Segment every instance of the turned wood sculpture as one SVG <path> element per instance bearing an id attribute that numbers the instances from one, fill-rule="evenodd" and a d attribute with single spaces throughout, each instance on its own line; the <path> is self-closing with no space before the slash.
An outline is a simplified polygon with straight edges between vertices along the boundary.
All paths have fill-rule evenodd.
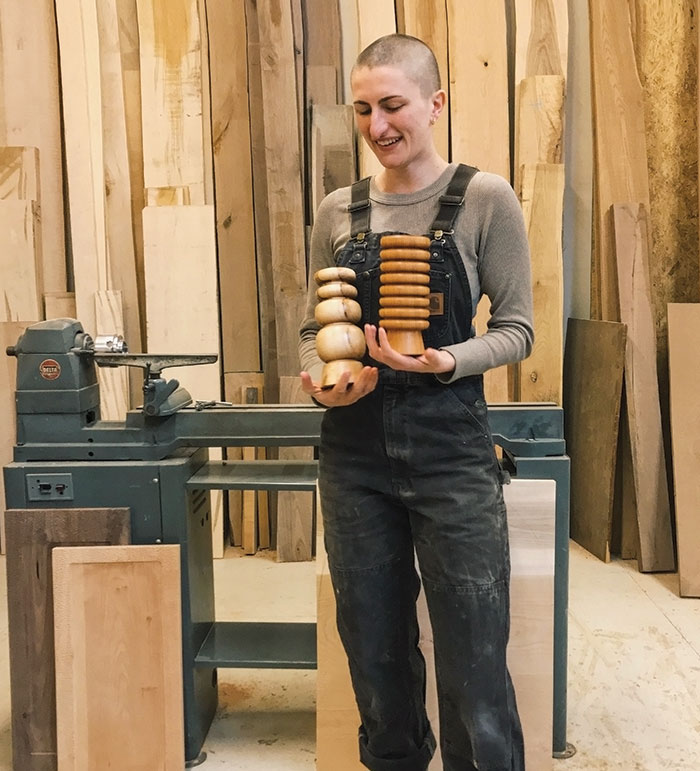
<path id="1" fill-rule="evenodd" d="M 355 272 L 349 268 L 333 267 L 321 269 L 315 273 L 314 278 L 319 285 L 317 292 L 320 301 L 315 307 L 315 319 L 321 326 L 316 338 L 316 346 L 319 357 L 325 362 L 322 374 L 321 386 L 325 388 L 333 387 L 343 372 L 350 371 L 350 384 L 363 368 L 362 360 L 366 347 L 364 333 L 358 325 L 362 315 L 361 307 L 355 299 L 358 291 L 351 282 L 355 279 Z"/>
<path id="2" fill-rule="evenodd" d="M 380 275 L 379 326 L 385 328 L 391 348 L 405 355 L 420 355 L 425 351 L 421 332 L 429 327 L 430 239 L 426 237 L 403 235 L 383 236 L 380 241 Z"/>

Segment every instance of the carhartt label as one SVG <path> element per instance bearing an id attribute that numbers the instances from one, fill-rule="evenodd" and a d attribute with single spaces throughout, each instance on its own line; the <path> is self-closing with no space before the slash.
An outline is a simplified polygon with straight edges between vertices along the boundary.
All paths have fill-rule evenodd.
<path id="1" fill-rule="evenodd" d="M 444 315 L 444 293 L 430 293 L 429 298 L 429 307 L 430 315 Z"/>
<path id="2" fill-rule="evenodd" d="M 61 372 L 61 368 L 58 362 L 52 359 L 44 359 L 39 366 L 39 372 L 42 378 L 49 380 L 54 380 L 60 377 Z"/>

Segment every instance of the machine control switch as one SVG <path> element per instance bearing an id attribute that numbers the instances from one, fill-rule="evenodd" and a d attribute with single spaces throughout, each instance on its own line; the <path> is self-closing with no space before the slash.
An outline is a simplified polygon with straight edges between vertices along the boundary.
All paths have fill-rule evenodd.
<path id="1" fill-rule="evenodd" d="M 26 474 L 27 495 L 28 501 L 59 500 L 74 500 L 73 489 L 72 474 L 68 473 L 59 473 L 55 474 Z"/>

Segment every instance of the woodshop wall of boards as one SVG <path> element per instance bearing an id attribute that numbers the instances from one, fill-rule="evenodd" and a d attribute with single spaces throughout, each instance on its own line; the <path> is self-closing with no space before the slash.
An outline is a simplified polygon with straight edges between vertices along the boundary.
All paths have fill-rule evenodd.
<path id="1" fill-rule="evenodd" d="M 489 401 L 552 401 L 565 406 L 572 471 L 572 536 L 604 561 L 613 553 L 637 558 L 641 571 L 680 569 L 681 593 L 700 596 L 700 537 L 692 514 L 700 493 L 696 442 L 700 411 L 692 395 L 700 364 L 695 343 L 700 332 L 697 200 L 697 12 L 695 0 L 237 0 L 0 0 L 0 328 L 5 345 L 13 343 L 26 324 L 45 318 L 76 317 L 90 334 L 121 333 L 134 353 L 220 353 L 218 364 L 167 372 L 199 399 L 250 402 L 300 402 L 296 340 L 305 300 L 307 247 L 316 207 L 323 194 L 376 170 L 375 158 L 355 141 L 348 83 L 350 67 L 359 50 L 381 35 L 399 30 L 423 38 L 437 54 L 449 106 L 435 127 L 436 143 L 446 158 L 466 162 L 509 179 L 521 200 L 531 246 L 537 341 L 528 361 L 486 375 Z M 313 494 L 285 492 L 268 501 L 265 493 L 238 493 L 214 502 L 214 554 L 222 555 L 225 540 L 246 550 L 275 547 L 281 561 L 312 558 Z M 119 419 L 140 401 L 140 383 L 118 369 L 100 371 L 103 419 Z M 0 366 L 1 461 L 10 461 L 13 440 L 12 359 Z M 488 322 L 488 298 L 482 300 L 475 323 L 480 333 Z M 280 457 L 302 457 L 307 450 L 279 449 Z M 265 449 L 248 448 L 243 457 L 264 457 Z"/>

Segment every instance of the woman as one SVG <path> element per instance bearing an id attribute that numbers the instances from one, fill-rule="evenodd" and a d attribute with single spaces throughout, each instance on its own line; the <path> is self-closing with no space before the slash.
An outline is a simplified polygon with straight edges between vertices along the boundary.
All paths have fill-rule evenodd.
<path id="1" fill-rule="evenodd" d="M 425 711 L 425 665 L 419 649 L 416 602 L 422 578 L 433 630 L 440 719 L 440 743 L 444 771 L 523 771 L 522 734 L 506 658 L 509 623 L 509 558 L 502 475 L 491 440 L 483 392 L 483 371 L 527 357 L 533 340 L 529 255 L 520 205 L 505 179 L 444 160 L 433 145 L 432 127 L 446 105 L 435 57 L 426 45 L 411 36 L 390 35 L 376 41 L 361 53 L 350 76 L 357 128 L 384 168 L 377 176 L 330 194 L 319 206 L 311 242 L 310 273 L 334 265 L 355 269 L 367 345 L 366 365 L 350 387 L 346 374 L 330 390 L 319 387 L 321 364 L 315 350 L 315 287 L 310 280 L 307 314 L 300 332 L 303 389 L 326 408 L 321 433 L 319 476 L 325 542 L 336 599 L 338 629 L 346 651 L 361 720 L 359 735 L 361 763 L 373 771 L 426 771 L 436 745 Z M 391 348 L 385 330 L 377 327 L 379 238 L 388 232 L 430 236 L 431 325 L 423 334 L 426 352 L 418 357 L 402 355 Z M 472 318 L 481 293 L 490 296 L 492 315 L 486 335 L 474 337 Z"/>

